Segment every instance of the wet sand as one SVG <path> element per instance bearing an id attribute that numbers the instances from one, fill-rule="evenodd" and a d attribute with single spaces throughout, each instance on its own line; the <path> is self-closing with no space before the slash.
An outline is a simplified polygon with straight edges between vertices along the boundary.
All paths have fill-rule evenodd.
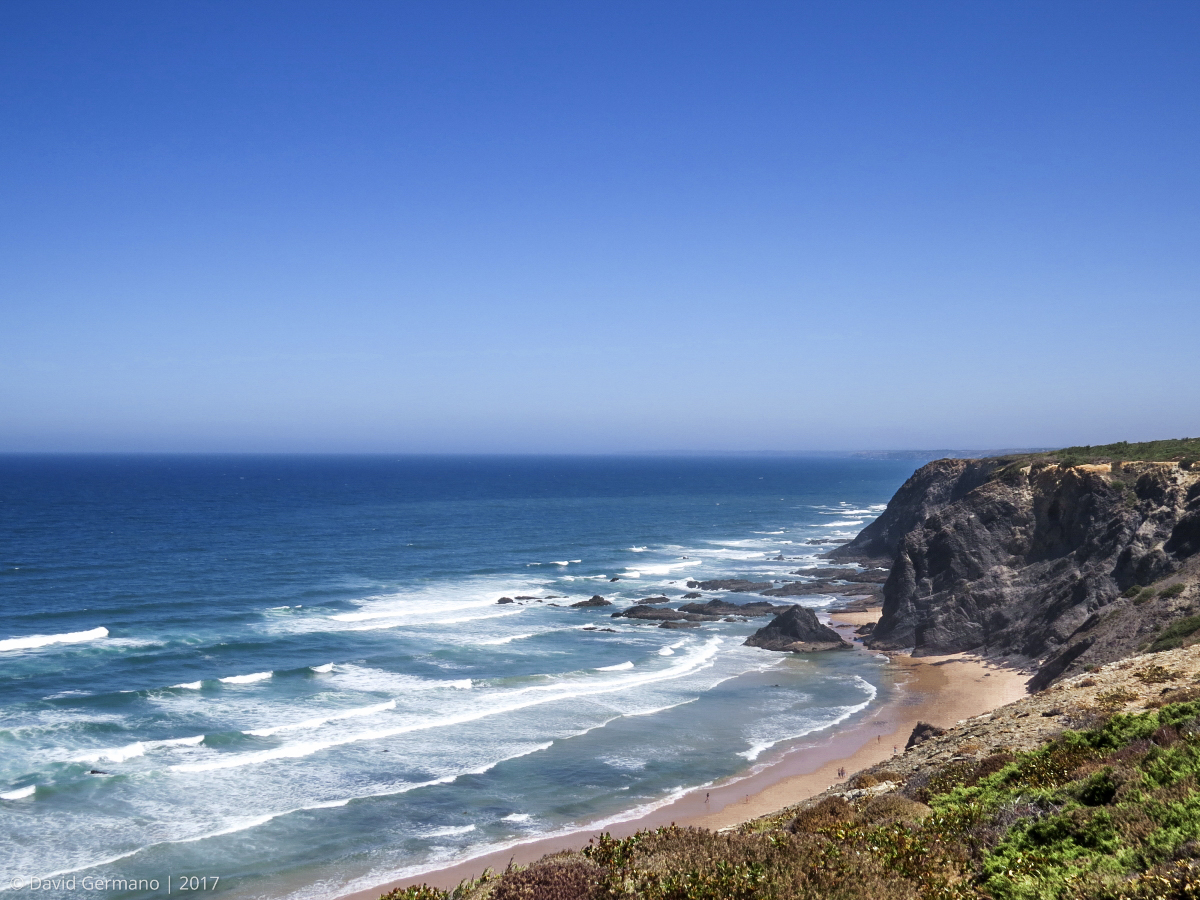
<path id="1" fill-rule="evenodd" d="M 618 822 L 599 829 L 621 838 L 642 829 L 674 824 L 720 829 L 780 810 L 824 791 L 840 780 L 835 773 L 843 766 L 849 775 L 901 752 L 918 719 L 945 727 L 1024 697 L 1027 674 L 962 655 L 914 658 L 890 653 L 893 676 L 902 687 L 896 698 L 850 728 L 794 745 L 775 759 L 708 789 L 690 793 L 646 815 Z M 487 868 L 501 870 L 510 863 L 529 864 L 547 854 L 584 846 L 599 831 L 583 829 L 564 834 L 521 842 L 454 865 L 342 896 L 348 900 L 376 900 L 380 894 L 398 887 L 426 883 L 446 890 L 466 879 L 477 877 Z M 850 640 L 856 627 L 879 618 L 879 608 L 830 614 L 830 623 Z"/>

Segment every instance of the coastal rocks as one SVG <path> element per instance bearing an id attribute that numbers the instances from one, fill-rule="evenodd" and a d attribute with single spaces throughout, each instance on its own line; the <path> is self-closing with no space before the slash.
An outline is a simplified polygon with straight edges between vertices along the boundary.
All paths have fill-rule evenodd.
<path id="1" fill-rule="evenodd" d="M 612 618 L 626 618 L 644 621 L 718 621 L 720 616 L 689 613 L 674 609 L 644 605 L 635 605 L 625 610 L 612 613 Z"/>
<path id="2" fill-rule="evenodd" d="M 946 729 L 943 729 L 926 722 L 918 721 L 912 731 L 905 746 L 906 751 L 911 749 L 924 741 L 934 737 L 938 737 L 946 733 Z"/>
<path id="3" fill-rule="evenodd" d="M 745 641 L 744 645 L 779 651 L 808 652 L 841 649 L 851 649 L 851 645 L 845 641 L 832 629 L 821 624 L 812 610 L 802 606 L 791 606 L 767 625 L 757 631 Z"/>
<path id="4" fill-rule="evenodd" d="M 821 581 L 815 582 L 788 582 L 779 587 L 774 587 L 759 592 L 765 596 L 780 597 L 823 595 L 833 594 L 850 597 L 855 596 L 876 596 L 882 593 L 881 587 L 876 584 L 837 584 Z"/>
<path id="5" fill-rule="evenodd" d="M 687 600 L 698 599 L 702 598 L 703 594 L 696 592 L 690 592 L 683 595 L 683 599 Z"/>
<path id="6" fill-rule="evenodd" d="M 788 605 L 771 603 L 766 601 L 757 601 L 745 604 L 737 604 L 715 598 L 706 603 L 691 603 L 683 604 L 679 609 L 684 612 L 712 616 L 762 616 L 775 615 L 790 609 Z"/>
<path id="7" fill-rule="evenodd" d="M 855 583 L 882 584 L 887 580 L 890 569 L 879 567 L 860 571 L 855 569 L 839 568 L 824 568 L 802 569 L 789 573 L 798 576 L 805 576 L 825 580 L 840 580 Z"/>
<path id="8" fill-rule="evenodd" d="M 498 599 L 497 603 L 502 605 L 515 603 L 514 598 L 506 597 L 502 597 Z"/>
<path id="9" fill-rule="evenodd" d="M 689 580 L 686 584 L 688 588 L 697 589 L 706 591 L 721 590 L 733 592 L 748 592 L 757 593 L 773 587 L 773 582 L 753 582 L 743 579 L 722 579 L 699 582 Z"/>
<path id="10" fill-rule="evenodd" d="M 648 597 L 637 600 L 637 604 L 641 605 L 665 603 L 670 602 L 670 598 L 663 596 L 657 596 L 655 597 Z"/>
<path id="11" fill-rule="evenodd" d="M 569 604 L 569 608 L 579 608 L 598 607 L 611 606 L 613 603 L 598 595 L 594 595 L 590 599 Z"/>

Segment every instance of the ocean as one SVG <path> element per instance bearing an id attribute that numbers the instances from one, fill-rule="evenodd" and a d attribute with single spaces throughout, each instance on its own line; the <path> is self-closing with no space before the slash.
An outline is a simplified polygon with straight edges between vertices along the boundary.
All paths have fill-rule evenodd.
<path id="1" fill-rule="evenodd" d="M 14 899 L 29 892 L 114 898 L 155 898 L 184 885 L 227 897 L 314 898 L 360 889 L 534 837 L 618 820 L 767 761 L 789 747 L 867 714 L 890 690 L 881 660 L 868 653 L 797 657 L 741 646 L 764 619 L 671 630 L 610 616 L 646 596 L 682 597 L 688 580 L 739 577 L 773 581 L 821 563 L 818 540 L 850 538 L 876 516 L 916 464 L 903 461 L 819 458 L 9 456 L 0 458 L 0 885 Z M 615 605 L 574 610 L 567 605 L 599 594 Z M 819 610 L 838 601 L 829 595 L 798 599 Z"/>

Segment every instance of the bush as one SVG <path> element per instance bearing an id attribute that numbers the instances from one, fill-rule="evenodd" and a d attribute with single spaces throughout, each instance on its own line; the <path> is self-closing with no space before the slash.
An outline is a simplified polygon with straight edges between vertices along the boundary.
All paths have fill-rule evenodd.
<path id="1" fill-rule="evenodd" d="M 1141 589 L 1139 593 L 1134 599 L 1133 601 L 1135 605 L 1142 605 L 1155 597 L 1156 593 L 1155 588 L 1147 587 Z"/>
<path id="2" fill-rule="evenodd" d="M 1158 595 L 1159 597 L 1168 598 L 1180 596 L 1186 590 L 1186 586 L 1182 583 L 1176 583 L 1161 590 Z"/>
<path id="3" fill-rule="evenodd" d="M 1200 616 L 1191 616 L 1180 620 L 1162 631 L 1149 648 L 1150 652 L 1155 652 L 1182 647 L 1185 640 L 1200 630 Z"/>
<path id="4" fill-rule="evenodd" d="M 1134 678 L 1145 684 L 1159 684 L 1177 680 L 1181 673 L 1156 664 L 1153 664 L 1145 668 L 1134 673 Z"/>
<path id="5" fill-rule="evenodd" d="M 506 873 L 491 894 L 491 900 L 586 900 L 599 896 L 601 873 L 599 867 L 583 861 L 573 862 L 550 862 L 533 866 L 518 872 Z"/>
<path id="6" fill-rule="evenodd" d="M 380 900 L 448 900 L 450 893 L 423 884 L 418 886 L 412 886 L 402 889 L 397 889 L 382 895 Z"/>
<path id="7" fill-rule="evenodd" d="M 816 833 L 824 829 L 846 824 L 854 819 L 854 810 L 851 804 L 841 797 L 833 796 L 824 799 L 814 806 L 800 812 L 788 826 L 788 830 L 794 833 Z"/>

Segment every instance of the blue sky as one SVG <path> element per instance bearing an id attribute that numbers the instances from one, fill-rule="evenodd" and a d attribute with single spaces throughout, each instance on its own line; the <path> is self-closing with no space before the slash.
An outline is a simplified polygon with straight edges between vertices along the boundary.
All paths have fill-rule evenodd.
<path id="1" fill-rule="evenodd" d="M 0 12 L 0 450 L 597 452 L 1045 446 L 1200 434 L 1200 49 L 1200 3 L 841 3 L 67 2 L 7 0 Z"/>

